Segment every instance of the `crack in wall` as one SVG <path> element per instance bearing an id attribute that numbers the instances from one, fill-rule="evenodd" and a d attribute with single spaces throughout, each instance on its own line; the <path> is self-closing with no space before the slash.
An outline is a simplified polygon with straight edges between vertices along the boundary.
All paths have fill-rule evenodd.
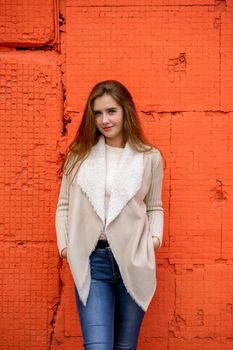
<path id="1" fill-rule="evenodd" d="M 167 65 L 169 81 L 172 83 L 174 83 L 178 76 L 177 75 L 178 73 L 185 74 L 186 74 L 186 70 L 187 62 L 186 54 L 185 52 L 181 52 L 178 56 L 179 57 L 169 58 L 168 61 Z M 179 75 L 180 77 L 180 74 Z"/>
<path id="2" fill-rule="evenodd" d="M 201 340 L 205 340 L 213 341 L 217 340 L 213 337 L 207 336 L 200 337 L 202 336 L 196 336 L 191 339 L 197 340 L 195 339 Z"/>
<path id="3" fill-rule="evenodd" d="M 55 343 L 58 343 L 57 338 L 55 341 L 55 333 L 57 322 L 59 312 L 61 307 L 62 299 L 64 291 L 64 284 L 61 273 L 63 267 L 63 263 L 64 263 L 63 259 L 59 257 L 58 266 L 58 272 L 59 284 L 58 291 L 57 302 L 51 306 L 51 307 L 53 314 L 49 323 L 50 329 L 49 339 L 48 350 L 51 350 L 51 346 Z"/>
<path id="4" fill-rule="evenodd" d="M 157 263 L 158 268 L 164 268 L 165 270 L 170 272 L 174 274 L 175 276 L 176 274 L 176 265 L 175 263 L 171 263 L 169 258 L 163 258 L 161 262 L 159 260 Z"/>
<path id="5" fill-rule="evenodd" d="M 149 115 L 153 116 L 155 114 L 161 115 L 171 114 L 175 116 L 183 113 L 203 113 L 207 115 L 214 116 L 217 114 L 220 115 L 226 115 L 233 112 L 233 110 L 224 110 L 220 109 L 214 110 L 207 110 L 199 109 L 201 110 L 196 109 L 198 110 L 140 110 L 140 112 L 146 114 L 144 115 Z"/>
<path id="6" fill-rule="evenodd" d="M 204 326 L 204 310 L 202 309 L 197 309 L 196 315 L 197 323 L 198 326 Z"/>
<path id="7" fill-rule="evenodd" d="M 50 324 L 51 328 L 52 328 L 50 334 L 49 342 L 49 346 L 48 349 L 50 350 L 53 343 L 54 334 L 55 330 L 57 317 L 58 311 L 59 306 L 61 302 L 61 299 L 59 298 L 58 302 L 53 305 L 52 308 L 53 312 L 53 316 L 49 324 Z"/>
<path id="8" fill-rule="evenodd" d="M 185 338 L 181 333 L 181 328 L 186 326 L 186 322 L 184 318 L 179 315 L 178 315 L 174 313 L 174 318 L 169 322 L 168 326 L 169 336 L 173 338 L 185 339 Z"/>
<path id="9" fill-rule="evenodd" d="M 62 120 L 62 129 L 61 133 L 63 137 L 67 135 L 67 124 L 71 123 L 71 119 L 69 115 L 66 114 L 67 102 L 67 96 L 66 91 L 67 93 L 65 82 L 65 66 L 64 68 L 65 62 L 62 62 L 61 65 L 61 81 L 62 89 L 63 103 Z"/>
<path id="10" fill-rule="evenodd" d="M 172 173 L 172 169 L 170 165 L 169 170 L 169 190 L 168 209 L 168 246 L 170 249 L 171 243 L 171 226 L 170 222 L 171 212 L 171 207 L 172 189 L 171 183 Z M 170 163 L 171 165 L 172 153 L 172 122 L 173 116 L 171 113 L 170 120 L 170 133 L 169 142 L 170 154 L 169 152 L 170 158 Z"/>
<path id="11" fill-rule="evenodd" d="M 63 97 L 63 102 L 62 121 L 62 133 L 61 131 L 62 136 L 66 136 L 67 134 L 67 124 L 71 123 L 71 119 L 69 115 L 66 114 L 67 104 L 67 98 L 66 79 L 66 57 L 65 53 L 61 52 L 63 59 L 60 66 L 61 77 L 61 81 Z M 65 31 L 66 20 L 65 15 L 60 12 L 59 13 L 59 28 L 60 38 L 62 38 L 63 39 Z M 61 44 L 61 39 L 60 41 L 60 46 Z"/>
<path id="12" fill-rule="evenodd" d="M 186 8 L 191 7 L 191 8 L 196 7 L 206 7 L 211 9 L 211 8 L 215 9 L 216 5 L 211 3 L 209 5 L 208 3 L 204 4 L 170 4 L 168 3 L 163 5 L 161 4 L 156 5 L 156 4 L 146 4 L 139 5 L 141 4 L 134 5 L 136 4 L 131 5 L 131 4 L 126 5 L 122 4 L 118 5 L 113 4 L 107 5 L 103 4 L 99 5 L 81 5 L 75 4 L 75 7 L 76 8 L 83 8 L 81 7 L 88 8 L 109 8 L 107 7 L 114 8 L 120 8 L 118 7 L 127 8 L 131 8 L 129 7 L 138 8 L 142 7 L 145 8 L 153 8 L 151 7 L 157 8 L 161 7 L 162 8 L 167 7 L 174 8 L 178 7 L 178 8 L 182 7 Z M 71 8 L 74 7 L 74 6 L 70 5 L 67 5 L 67 8 Z M 220 3 L 222 1 L 220 0 L 219 0 Z"/>
<path id="13" fill-rule="evenodd" d="M 227 3 L 226 0 L 215 0 L 215 10 L 225 11 L 227 7 Z"/>
<path id="14" fill-rule="evenodd" d="M 219 37 L 219 108 L 221 111 L 221 101 L 222 83 L 221 79 L 222 61 L 222 45 L 221 41 L 222 31 L 221 29 L 222 25 L 221 21 L 222 23 L 221 11 L 218 18 Z M 221 3 L 224 1 L 217 1 Z M 218 7 L 219 9 L 219 6 Z"/>
<path id="15" fill-rule="evenodd" d="M 223 181 L 219 179 L 216 179 L 216 181 L 217 185 L 210 189 L 211 197 L 210 195 L 210 200 L 212 203 L 212 208 L 216 209 L 217 208 L 223 208 L 227 205 L 228 199 L 228 194 L 223 188 Z"/>
<path id="16" fill-rule="evenodd" d="M 14 47 L 16 51 L 43 51 L 41 52 L 48 51 L 54 51 L 55 45 L 55 43 L 50 43 L 52 44 L 44 44 L 36 46 L 35 45 L 33 46 L 23 47 L 25 46 L 18 46 Z"/>

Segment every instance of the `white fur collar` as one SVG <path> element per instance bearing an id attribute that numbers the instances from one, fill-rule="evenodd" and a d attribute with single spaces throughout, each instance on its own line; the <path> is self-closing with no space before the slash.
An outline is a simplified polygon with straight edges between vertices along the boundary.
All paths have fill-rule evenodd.
<path id="1" fill-rule="evenodd" d="M 113 185 L 109 202 L 108 215 L 106 219 L 106 227 L 116 218 L 127 203 L 137 192 L 141 185 L 143 173 L 143 152 L 137 152 L 130 147 L 127 142 L 119 162 L 114 184 Z M 97 214 L 105 224 L 105 182 L 106 160 L 105 140 L 103 136 L 101 136 L 97 144 L 92 149 L 89 155 L 82 164 L 78 172 L 77 179 L 77 183 L 88 198 Z"/>

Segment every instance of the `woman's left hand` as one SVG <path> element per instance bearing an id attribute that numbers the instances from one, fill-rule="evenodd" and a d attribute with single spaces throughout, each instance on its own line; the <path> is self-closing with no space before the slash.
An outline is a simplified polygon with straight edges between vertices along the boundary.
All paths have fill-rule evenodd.
<path id="1" fill-rule="evenodd" d="M 159 249 L 160 243 L 160 241 L 158 237 L 154 236 L 152 237 L 153 241 L 154 249 L 155 251 Z"/>

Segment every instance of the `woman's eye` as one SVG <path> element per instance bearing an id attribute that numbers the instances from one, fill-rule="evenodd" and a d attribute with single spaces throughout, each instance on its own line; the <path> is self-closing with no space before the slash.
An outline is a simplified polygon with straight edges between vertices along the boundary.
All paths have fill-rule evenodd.
<path id="1" fill-rule="evenodd" d="M 117 111 L 113 110 L 109 110 L 108 112 L 109 114 L 113 114 Z M 100 112 L 96 112 L 95 111 L 94 116 L 98 116 L 102 114 Z"/>

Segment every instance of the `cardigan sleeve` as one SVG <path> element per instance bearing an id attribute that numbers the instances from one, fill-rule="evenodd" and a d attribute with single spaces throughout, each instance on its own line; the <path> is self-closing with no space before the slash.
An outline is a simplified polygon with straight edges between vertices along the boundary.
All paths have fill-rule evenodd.
<path id="1" fill-rule="evenodd" d="M 67 231 L 68 233 L 67 227 L 68 219 L 69 197 L 69 183 L 66 175 L 64 174 L 63 174 L 61 183 L 60 187 L 60 191 L 57 204 L 55 219 L 56 229 L 57 243 L 60 256 L 62 251 L 65 247 L 67 247 L 68 238 Z"/>
<path id="2" fill-rule="evenodd" d="M 158 237 L 160 242 L 159 247 L 160 248 L 162 244 L 163 237 L 164 215 L 163 205 L 161 196 L 162 194 L 163 169 L 163 165 L 161 153 L 157 150 L 157 158 L 152 168 L 152 179 L 150 187 L 148 192 L 144 200 L 147 208 L 147 214 L 151 235 Z"/>

